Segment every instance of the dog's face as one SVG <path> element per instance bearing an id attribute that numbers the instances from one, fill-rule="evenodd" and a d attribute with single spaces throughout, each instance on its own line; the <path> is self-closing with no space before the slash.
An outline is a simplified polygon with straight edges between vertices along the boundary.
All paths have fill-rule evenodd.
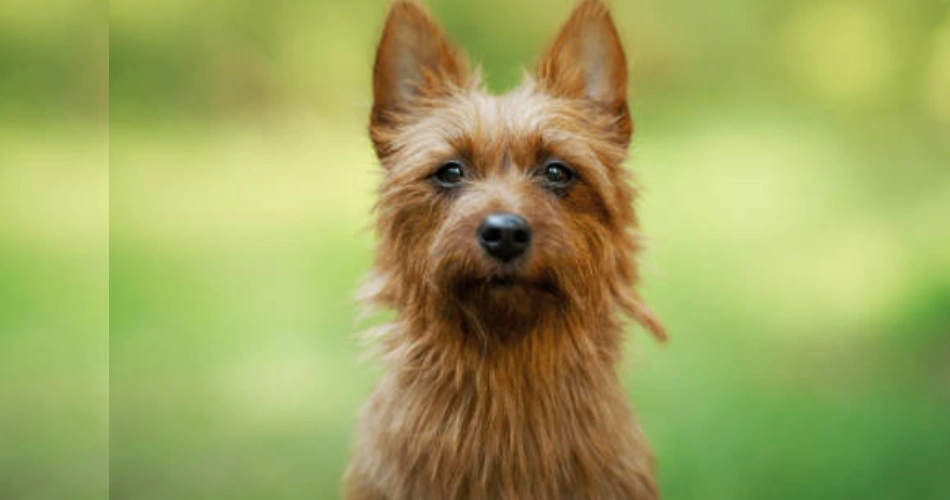
<path id="1" fill-rule="evenodd" d="M 378 205 L 380 245 L 373 298 L 409 314 L 458 320 L 472 330 L 509 333 L 529 330 L 540 323 L 594 315 L 609 316 L 618 309 L 642 320 L 645 313 L 631 287 L 636 280 L 633 193 L 622 168 L 632 128 L 626 101 L 626 66 L 623 51 L 606 6 L 599 0 L 586 0 L 579 5 L 541 61 L 537 74 L 511 93 L 498 97 L 485 94 L 468 71 L 465 59 L 454 50 L 428 14 L 413 2 L 397 1 L 390 12 L 378 50 L 374 74 L 374 104 L 369 131 L 385 172 Z"/>

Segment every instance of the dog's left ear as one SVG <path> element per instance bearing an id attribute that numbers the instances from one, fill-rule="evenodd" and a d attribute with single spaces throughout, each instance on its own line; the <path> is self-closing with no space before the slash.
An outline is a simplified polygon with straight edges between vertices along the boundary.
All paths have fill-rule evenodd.
<path id="1" fill-rule="evenodd" d="M 626 94 L 627 82 L 627 71 L 626 60 L 619 36 L 607 6 L 603 0 L 582 0 L 576 7 L 541 60 L 537 76 L 538 82 L 543 90 L 555 96 L 586 100 L 594 104 L 603 111 L 615 115 L 621 132 L 627 140 L 633 128 L 628 112 Z"/>

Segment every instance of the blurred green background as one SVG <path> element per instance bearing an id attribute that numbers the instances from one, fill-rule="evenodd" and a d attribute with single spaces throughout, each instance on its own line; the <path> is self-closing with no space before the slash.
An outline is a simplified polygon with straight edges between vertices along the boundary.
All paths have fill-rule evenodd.
<path id="1" fill-rule="evenodd" d="M 117 0 L 55 0 L 44 2 L 0 2 L 0 499 L 54 499 L 133 499 L 336 499 L 357 410 L 380 373 L 372 361 L 361 363 L 353 293 L 372 256 L 371 211 L 377 169 L 366 134 L 371 62 L 387 4 L 381 0 Z M 633 330 L 623 376 L 659 459 L 661 486 L 667 499 L 950 499 L 950 90 L 950 4 L 942 0 L 722 0 L 613 0 L 614 10 L 632 65 L 631 97 L 637 128 L 630 164 L 645 187 L 639 208 L 651 246 L 643 258 L 645 295 L 671 331 L 671 343 L 659 347 L 640 330 Z M 453 39 L 483 64 L 489 86 L 500 93 L 513 86 L 570 11 L 569 0 L 429 1 Z"/>

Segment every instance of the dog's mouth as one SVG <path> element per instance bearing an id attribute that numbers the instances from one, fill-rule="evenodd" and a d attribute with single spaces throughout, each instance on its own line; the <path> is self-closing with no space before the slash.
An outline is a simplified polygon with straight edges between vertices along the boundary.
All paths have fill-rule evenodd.
<path id="1" fill-rule="evenodd" d="M 502 276 L 500 277 L 490 277 L 485 280 L 485 284 L 490 287 L 509 287 L 527 284 L 525 280 L 518 279 L 514 277 L 510 276 Z"/>
<path id="2" fill-rule="evenodd" d="M 542 280 L 536 280 L 524 278 L 516 276 L 494 276 L 483 279 L 483 282 L 486 287 L 499 289 L 520 287 L 528 289 L 537 289 L 541 291 L 552 292 L 556 291 L 556 286 L 552 283 Z"/>
<path id="3" fill-rule="evenodd" d="M 559 289 L 553 281 L 541 279 L 536 279 L 515 275 L 494 275 L 491 276 L 467 280 L 459 284 L 463 289 L 470 292 L 478 290 L 489 293 L 516 294 L 516 293 L 533 294 L 541 294 L 556 297 L 560 297 L 561 294 Z"/>
<path id="4" fill-rule="evenodd" d="M 454 263 L 438 269 L 437 278 L 457 298 L 478 303 L 509 303 L 509 307 L 515 303 L 530 303 L 541 304 L 536 300 L 547 302 L 551 299 L 564 299 L 565 295 L 559 285 L 555 274 L 541 270 L 511 269 L 466 269 Z"/>
<path id="5" fill-rule="evenodd" d="M 446 303 L 449 307 L 449 314 L 460 313 L 463 321 L 479 325 L 479 331 L 492 331 L 510 335 L 527 332 L 536 327 L 543 318 L 553 317 L 553 313 L 563 310 L 562 304 L 566 299 L 554 283 L 545 280 L 523 275 L 502 275 L 472 276 L 456 281 L 454 285 L 454 299 Z"/>

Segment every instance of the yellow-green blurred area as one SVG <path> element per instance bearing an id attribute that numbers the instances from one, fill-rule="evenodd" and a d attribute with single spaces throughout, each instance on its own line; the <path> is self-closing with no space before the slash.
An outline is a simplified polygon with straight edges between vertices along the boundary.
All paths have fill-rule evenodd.
<path id="1" fill-rule="evenodd" d="M 387 5 L 383 0 L 117 0 L 107 7 L 92 0 L 59 0 L 43 2 L 0 2 L 0 499 L 104 499 L 139 499 L 337 499 L 357 411 L 379 373 L 373 360 L 361 363 L 353 292 L 372 259 L 371 209 L 378 170 L 366 133 L 373 53 Z M 638 207 L 651 245 L 642 260 L 645 295 L 672 334 L 663 347 L 634 327 L 622 375 L 658 457 L 661 487 L 668 499 L 950 499 L 950 57 L 950 4 L 941 0 L 722 0 L 612 0 L 631 64 L 631 101 L 637 129 L 629 165 L 645 188 Z M 489 88 L 500 93 L 514 86 L 571 10 L 569 0 L 429 1 L 453 39 L 482 64 Z"/>

